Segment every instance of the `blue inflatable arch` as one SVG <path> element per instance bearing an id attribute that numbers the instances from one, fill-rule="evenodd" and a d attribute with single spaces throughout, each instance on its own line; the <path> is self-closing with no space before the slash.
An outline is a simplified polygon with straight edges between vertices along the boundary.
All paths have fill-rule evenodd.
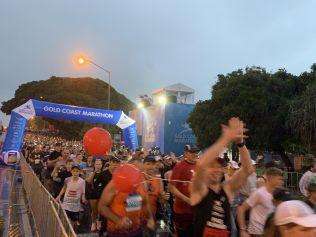
<path id="1" fill-rule="evenodd" d="M 38 116 L 47 118 L 60 119 L 84 122 L 108 124 L 117 126 L 122 129 L 123 139 L 126 147 L 130 147 L 133 151 L 137 148 L 138 144 L 136 126 L 136 122 L 130 118 L 122 111 L 118 111 L 97 109 L 67 105 L 53 103 L 35 100 L 31 99 L 24 104 L 12 110 L 10 122 L 1 153 L 4 154 L 8 152 L 19 152 L 21 149 L 25 130 L 28 120 L 34 116 Z"/>

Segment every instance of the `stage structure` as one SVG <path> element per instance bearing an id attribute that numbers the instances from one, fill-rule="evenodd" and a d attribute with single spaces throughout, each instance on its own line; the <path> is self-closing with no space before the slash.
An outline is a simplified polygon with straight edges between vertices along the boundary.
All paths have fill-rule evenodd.
<path id="1" fill-rule="evenodd" d="M 183 149 L 186 144 L 191 144 L 196 143 L 196 139 L 191 128 L 187 122 L 187 119 L 190 113 L 194 108 L 194 90 L 180 83 L 156 90 L 152 93 L 153 103 L 151 106 L 137 109 L 130 111 L 129 116 L 135 120 L 137 124 L 137 129 L 139 140 L 142 146 L 147 149 L 156 146 L 160 147 L 161 151 L 166 154 L 174 151 L 178 156 L 183 153 Z"/>

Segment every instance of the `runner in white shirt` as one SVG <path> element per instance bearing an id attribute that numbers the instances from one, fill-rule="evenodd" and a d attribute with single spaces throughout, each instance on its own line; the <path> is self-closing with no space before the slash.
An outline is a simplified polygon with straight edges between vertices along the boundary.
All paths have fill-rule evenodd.
<path id="1" fill-rule="evenodd" d="M 301 179 L 300 179 L 299 183 L 299 187 L 302 194 L 306 197 L 308 197 L 308 193 L 307 187 L 312 179 L 315 177 L 316 177 L 316 160 L 314 160 L 311 165 L 311 169 L 309 171 L 305 172 Z"/>
<path id="2" fill-rule="evenodd" d="M 79 177 L 80 171 L 80 167 L 75 165 L 74 165 L 71 170 L 72 176 L 68 178 L 65 179 L 64 187 L 62 189 L 60 193 L 56 198 L 57 201 L 59 201 L 62 195 L 65 194 L 64 197 L 62 205 L 63 209 L 65 209 L 66 213 L 72 224 L 74 227 L 75 223 L 79 225 L 79 212 L 81 208 L 81 199 L 83 203 L 87 203 L 87 201 L 85 197 L 85 180 Z"/>
<path id="3" fill-rule="evenodd" d="M 263 234 L 264 227 L 267 217 L 274 211 L 274 207 L 272 201 L 273 197 L 272 194 L 274 190 L 283 186 L 284 181 L 283 174 L 282 170 L 275 168 L 270 168 L 266 170 L 266 175 L 267 179 L 265 185 L 257 190 L 251 194 L 249 198 L 238 208 L 237 214 L 237 218 L 240 230 L 240 237 L 259 236 Z M 251 208 L 250 215 L 250 219 L 248 229 L 246 225 L 245 216 L 246 211 Z"/>

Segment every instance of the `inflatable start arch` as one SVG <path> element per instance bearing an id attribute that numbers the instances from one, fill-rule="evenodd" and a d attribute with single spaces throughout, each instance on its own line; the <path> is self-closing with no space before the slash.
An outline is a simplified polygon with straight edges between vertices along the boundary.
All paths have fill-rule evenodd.
<path id="1" fill-rule="evenodd" d="M 133 151 L 137 148 L 138 144 L 136 126 L 136 122 L 130 118 L 121 111 L 106 110 L 59 104 L 35 100 L 31 99 L 24 104 L 11 111 L 11 118 L 1 153 L 3 158 L 9 153 L 19 152 L 21 149 L 25 130 L 28 120 L 34 116 L 38 116 L 47 118 L 60 119 L 84 122 L 108 124 L 117 126 L 122 129 L 124 142 L 126 147 L 130 147 Z"/>

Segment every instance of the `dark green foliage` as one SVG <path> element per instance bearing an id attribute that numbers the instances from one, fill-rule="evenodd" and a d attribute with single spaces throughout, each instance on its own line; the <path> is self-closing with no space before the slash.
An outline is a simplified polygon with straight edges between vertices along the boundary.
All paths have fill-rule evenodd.
<path id="1" fill-rule="evenodd" d="M 2 103 L 1 111 L 9 115 L 13 109 L 24 103 L 30 99 L 34 99 L 57 103 L 103 109 L 107 109 L 108 100 L 108 84 L 101 80 L 90 78 L 68 78 L 54 77 L 54 76 L 47 80 L 35 81 L 20 85 L 18 89 L 16 90 L 14 98 L 11 99 Z M 90 124 L 68 121 L 45 119 L 54 125 L 60 130 L 60 134 L 68 138 L 81 138 L 85 131 L 91 127 L 98 125 L 94 124 Z M 126 113 L 135 107 L 134 103 L 111 87 L 111 110 L 122 110 Z M 110 129 L 111 132 L 119 132 L 118 128 L 111 126 Z"/>
<path id="2" fill-rule="evenodd" d="M 229 118 L 233 116 L 238 116 L 244 121 L 249 129 L 247 143 L 250 148 L 256 150 L 266 150 L 282 152 L 290 147 L 303 143 L 299 136 L 288 125 L 287 120 L 289 119 L 292 103 L 296 99 L 301 97 L 308 86 L 316 83 L 316 73 L 312 65 L 312 72 L 306 72 L 298 76 L 287 73 L 283 68 L 274 73 L 268 73 L 264 68 L 255 67 L 234 71 L 226 75 L 218 75 L 218 82 L 213 86 L 212 99 L 198 102 L 195 108 L 190 115 L 188 121 L 198 139 L 198 142 L 201 147 L 207 147 L 217 139 L 220 134 L 220 124 L 226 123 Z M 315 121 L 314 123 L 314 134 L 315 136 Z"/>
<path id="3" fill-rule="evenodd" d="M 287 122 L 288 127 L 292 129 L 293 133 L 297 135 L 297 136 L 310 151 L 316 143 L 316 83 L 314 83 L 308 86 L 303 95 L 299 96 L 293 100 L 290 105 L 289 118 Z"/>

